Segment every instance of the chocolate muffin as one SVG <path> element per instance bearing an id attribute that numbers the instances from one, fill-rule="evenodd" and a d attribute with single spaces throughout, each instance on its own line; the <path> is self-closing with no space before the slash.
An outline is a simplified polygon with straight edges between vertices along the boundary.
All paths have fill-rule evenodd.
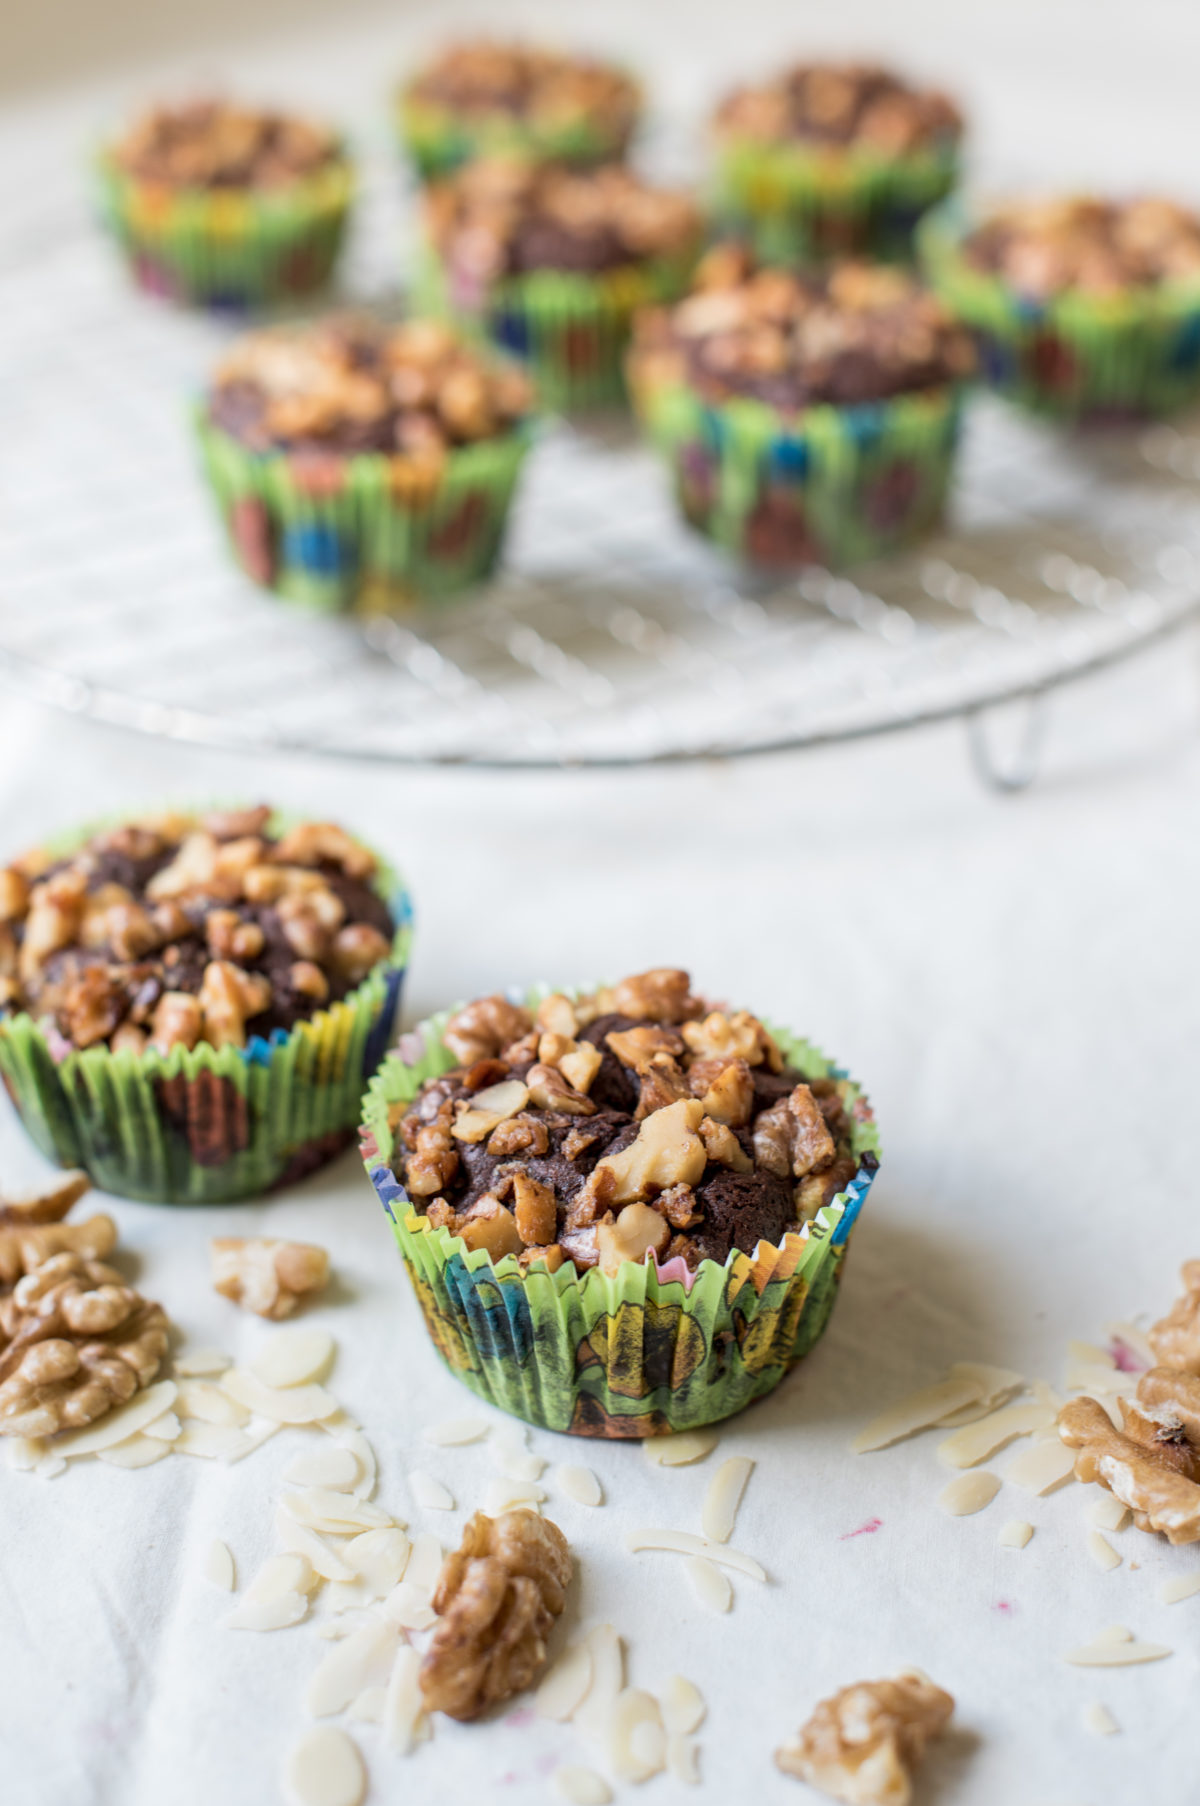
<path id="1" fill-rule="evenodd" d="M 373 612 L 411 608 L 417 601 L 455 592 L 487 574 L 498 555 L 511 496 L 528 443 L 533 391 L 520 371 L 470 346 L 449 326 L 421 319 L 390 326 L 369 318 L 345 316 L 308 325 L 265 328 L 236 342 L 219 365 L 198 425 L 207 465 L 236 552 L 250 576 L 281 594 L 331 609 Z"/>
<path id="2" fill-rule="evenodd" d="M 728 548 L 764 565 L 840 564 L 895 548 L 925 530 L 941 513 L 958 426 L 959 390 L 976 365 L 971 336 L 912 274 L 897 266 L 844 263 L 816 273 L 759 265 L 746 249 L 728 245 L 715 248 L 700 264 L 692 292 L 674 307 L 647 312 L 637 323 L 629 370 L 635 404 L 669 461 L 684 517 Z"/>
<path id="3" fill-rule="evenodd" d="M 451 44 L 404 86 L 397 99 L 397 123 L 401 140 L 424 178 L 441 174 L 478 155 L 511 150 L 582 166 L 623 156 L 636 122 L 641 100 L 639 87 L 626 71 L 597 60 L 532 46 L 479 39 Z"/>
<path id="4" fill-rule="evenodd" d="M 1122 296 L 1133 290 L 1156 289 L 1174 282 L 1200 283 L 1200 217 L 1193 211 L 1163 198 L 1143 198 L 1122 202 L 1080 196 L 1011 204 L 998 210 L 965 235 L 962 253 L 972 267 L 997 277 L 1018 294 L 1038 304 L 1071 291 L 1098 297 Z"/>
<path id="5" fill-rule="evenodd" d="M 353 190 L 352 169 L 339 136 L 322 125 L 277 111 L 249 109 L 218 98 L 150 109 L 107 146 L 99 164 L 105 211 L 141 287 L 168 297 L 215 306 L 244 307 L 310 292 L 326 283 L 336 259 Z"/>
<path id="6" fill-rule="evenodd" d="M 770 81 L 737 88 L 719 106 L 711 123 L 718 161 L 716 208 L 727 225 L 750 238 L 762 255 L 783 260 L 818 261 L 855 254 L 907 257 L 916 221 L 954 185 L 963 121 L 956 104 L 938 91 L 917 89 L 889 70 L 869 65 L 797 64 Z"/>
<path id="7" fill-rule="evenodd" d="M 238 1194 L 259 1167 L 269 1182 L 294 1169 L 299 1153 L 328 1155 L 350 1126 L 345 1115 L 364 1079 L 363 1054 L 371 1030 L 392 1020 L 406 936 L 407 901 L 370 851 L 331 822 L 280 823 L 267 806 L 149 817 L 86 835 L 61 852 L 35 850 L 0 871 L 0 1067 L 27 1125 L 45 1151 L 88 1169 L 111 1189 L 146 1196 L 141 1167 L 125 1172 L 126 1142 L 138 1143 L 163 1190 L 199 1199 Z"/>
<path id="8" fill-rule="evenodd" d="M 620 398 L 621 362 L 635 309 L 646 302 L 668 300 L 681 293 L 698 255 L 702 227 L 698 209 L 689 195 L 648 183 L 624 165 L 610 164 L 585 172 L 511 157 L 480 159 L 430 188 L 425 201 L 426 287 L 432 305 L 479 330 L 527 363 L 544 397 L 562 407 Z"/>

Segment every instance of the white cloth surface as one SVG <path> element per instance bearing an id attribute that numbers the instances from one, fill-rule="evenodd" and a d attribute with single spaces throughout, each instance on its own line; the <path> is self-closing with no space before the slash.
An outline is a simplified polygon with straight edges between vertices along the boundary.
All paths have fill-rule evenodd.
<path id="1" fill-rule="evenodd" d="M 411 879 L 418 930 L 405 1018 L 505 983 L 686 963 L 702 983 L 803 1030 L 865 1081 L 881 1121 L 885 1165 L 856 1233 L 840 1301 L 824 1342 L 771 1399 L 725 1427 L 718 1454 L 694 1469 L 651 1468 L 638 1449 L 533 1435 L 548 1460 L 591 1465 L 606 1488 L 602 1510 L 550 1500 L 580 1562 L 566 1628 L 610 1620 L 628 1640 L 630 1681 L 652 1687 L 681 1671 L 706 1695 L 700 1799 L 796 1803 L 808 1795 L 772 1767 L 771 1752 L 834 1687 L 916 1662 L 957 1696 L 956 1731 L 930 1759 L 917 1798 L 932 1806 L 1190 1806 L 1197 1795 L 1190 1729 L 1200 1647 L 1200 1599 L 1165 1607 L 1157 1586 L 1198 1561 L 1132 1529 L 1114 1537 L 1124 1565 L 1103 1575 L 1087 1557 L 1082 1487 L 1040 1501 L 1007 1486 L 983 1514 L 951 1521 L 933 1503 L 945 1479 L 930 1436 L 869 1457 L 847 1452 L 852 1432 L 886 1403 L 968 1357 L 1060 1382 L 1067 1338 L 1102 1339 L 1108 1321 L 1167 1307 L 1180 1260 L 1195 1254 L 1191 1126 L 1200 1054 L 1194 899 L 1200 882 L 1193 643 L 1185 638 L 1054 701 L 1043 776 L 1019 799 L 986 794 L 970 773 L 961 725 L 792 757 L 650 772 L 555 775 L 407 771 L 229 756 L 128 738 L 0 696 L 0 852 L 92 816 L 176 797 L 260 796 L 366 829 Z M 306 1726 L 300 1691 L 326 1645 L 307 1626 L 263 1636 L 225 1629 L 230 1603 L 200 1576 L 211 1538 L 230 1544 L 243 1582 L 269 1549 L 278 1471 L 310 1432 L 287 1431 L 235 1468 L 174 1457 L 140 1473 L 81 1463 L 53 1483 L 0 1469 L 0 1797 L 6 1806 L 254 1806 L 277 1798 L 283 1755 Z M 120 1222 L 124 1263 L 195 1345 L 248 1353 L 270 1332 L 210 1291 L 207 1238 L 267 1230 L 329 1247 L 338 1283 L 309 1317 L 339 1339 L 332 1385 L 380 1453 L 380 1500 L 417 1527 L 454 1541 L 491 1471 L 484 1449 L 427 1449 L 421 1426 L 477 1407 L 432 1354 L 372 1189 L 353 1155 L 266 1204 L 189 1212 L 98 1199 Z M 984 149 L 1011 168 L 1033 140 L 1048 171 L 1119 173 L 1106 78 L 1126 70 L 1121 154 L 1137 178 L 1168 180 L 1193 125 L 1183 60 L 1117 39 L 1112 8 L 1085 9 L 1103 29 L 1080 38 L 1071 131 L 1046 123 L 1058 90 L 1028 72 L 1014 39 L 1038 21 L 1048 73 L 1083 10 L 855 6 L 816 19 L 815 41 L 897 49 L 928 27 L 926 63 L 978 93 Z M 517 1711 L 471 1728 L 444 1723 L 407 1763 L 383 1750 L 372 1726 L 356 1727 L 376 1801 L 546 1800 L 557 1762 L 604 1763 L 578 1733 Z M 704 1614 L 673 1555 L 626 1553 L 623 1533 L 642 1523 L 698 1530 L 700 1499 L 719 1458 L 739 1452 L 757 1460 L 733 1541 L 765 1562 L 770 1585 L 741 1581 L 728 1619 Z M 703 14 L 695 48 L 708 82 L 804 38 L 803 21 L 760 7 L 761 35 Z M 1114 1621 L 1173 1648 L 1172 1658 L 1144 1669 L 1087 1672 L 1061 1656 Z M 619 7 L 606 20 L 607 39 L 638 28 L 672 79 L 681 9 Z M 369 94 L 409 26 L 329 48 Z M 6 1110 L 0 1118 L 0 1183 L 20 1183 L 43 1170 Z M 246 60 L 282 92 L 300 71 L 319 97 L 322 65 L 310 50 Z M 451 1516 L 418 1511 L 404 1483 L 414 1466 L 443 1477 L 459 1504 Z M 1081 1723 L 1089 1700 L 1108 1704 L 1122 1734 L 1100 1742 Z M 1038 1525 L 1027 1550 L 998 1549 L 997 1530 L 1012 1516 Z M 1197 36 L 1180 8 L 1141 9 L 1149 25 Z M 693 1793 L 661 1776 L 645 1797 L 674 1806 Z"/>

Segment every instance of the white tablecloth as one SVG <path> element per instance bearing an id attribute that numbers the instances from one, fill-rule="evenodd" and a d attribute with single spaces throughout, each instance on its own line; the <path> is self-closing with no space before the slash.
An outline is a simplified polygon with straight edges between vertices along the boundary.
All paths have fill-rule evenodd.
<path id="1" fill-rule="evenodd" d="M 864 1078 L 879 1112 L 885 1153 L 827 1338 L 776 1396 L 724 1430 L 720 1451 L 757 1459 L 734 1539 L 770 1570 L 767 1587 L 741 1580 L 729 1619 L 704 1615 L 673 1556 L 626 1553 L 623 1532 L 644 1522 L 694 1530 L 712 1466 L 660 1471 L 633 1448 L 534 1439 L 551 1461 L 584 1460 L 604 1481 L 603 1510 L 551 1501 L 580 1561 L 570 1625 L 611 1620 L 628 1639 L 630 1679 L 651 1687 L 681 1670 L 705 1692 L 701 1799 L 799 1801 L 769 1753 L 834 1686 L 917 1662 L 958 1696 L 957 1731 L 931 1760 L 922 1801 L 992 1806 L 1191 1806 L 1200 1601 L 1164 1606 L 1157 1586 L 1197 1561 L 1131 1529 L 1114 1538 L 1124 1564 L 1106 1575 L 1087 1556 L 1082 1488 L 1036 1501 L 1008 1486 L 980 1516 L 951 1521 L 933 1506 L 944 1478 L 929 1437 L 868 1458 L 848 1454 L 850 1434 L 884 1403 L 968 1357 L 1060 1381 L 1067 1337 L 1100 1338 L 1108 1321 L 1167 1306 L 1180 1260 L 1200 1252 L 1194 1225 L 1191 1129 L 1200 1042 L 1195 929 L 1199 852 L 1193 644 L 1182 640 L 1056 701 L 1041 780 L 1015 800 L 980 789 L 958 725 L 807 755 L 658 772 L 551 775 L 395 771 L 225 756 L 135 740 L 0 697 L 2 847 L 14 849 L 76 820 L 174 797 L 248 794 L 365 826 L 410 875 L 419 913 L 406 1016 L 500 984 L 686 963 L 704 984 L 800 1027 Z M 199 1572 L 211 1538 L 227 1541 L 244 1579 L 271 1546 L 271 1499 L 297 1430 L 233 1468 L 175 1458 L 139 1473 L 82 1463 L 54 1482 L 0 1471 L 0 1799 L 10 1806 L 255 1806 L 276 1797 L 283 1753 L 305 1727 L 300 1689 L 325 1646 L 308 1626 L 263 1637 L 223 1628 L 230 1603 Z M 484 1449 L 429 1450 L 421 1426 L 474 1405 L 433 1357 L 369 1184 L 353 1156 L 267 1204 L 193 1213 L 114 1202 L 128 1268 L 193 1343 L 249 1352 L 268 1331 L 210 1291 L 207 1238 L 266 1229 L 328 1246 L 338 1282 L 312 1315 L 339 1339 L 333 1386 L 380 1451 L 381 1499 L 412 1524 L 454 1538 L 490 1472 Z M 1180 58 L 1117 42 L 1109 8 L 983 9 L 973 23 L 929 5 L 905 10 L 904 29 L 931 28 L 910 58 L 975 87 L 985 149 L 1011 164 L 1034 142 L 1048 167 L 1116 172 L 1115 124 L 1128 168 L 1166 181 L 1192 127 Z M 359 1731 L 378 1801 L 544 1800 L 557 1762 L 598 1760 L 579 1734 L 517 1712 L 474 1728 L 444 1724 L 408 1764 Z M 1147 1669 L 1090 1672 L 1065 1665 L 1062 1654 L 1114 1621 L 1174 1649 Z M 1068 132 L 1048 73 L 1020 84 L 1015 25 L 1037 18 L 1054 83 L 1076 27 L 1078 78 Z M 899 44 L 901 18 L 860 5 L 820 22 L 819 41 Z M 404 35 L 398 26 L 329 50 L 370 92 Z M 450 1519 L 416 1509 L 403 1476 L 418 1465 L 446 1480 L 460 1506 Z M 247 63 L 282 91 L 294 70 L 320 95 L 322 62 L 300 51 Z M 41 1167 L 6 1113 L 0 1123 L 0 1180 L 34 1178 Z M 731 21 L 711 22 L 706 80 L 732 66 Z M 764 10 L 762 42 L 739 41 L 737 63 L 767 62 L 783 33 Z M 1089 1701 L 1107 1703 L 1122 1733 L 1101 1743 L 1081 1722 Z M 1024 1552 L 997 1548 L 998 1527 L 1013 1516 L 1038 1525 Z M 650 52 L 678 44 L 661 8 L 640 22 Z M 669 1806 L 692 1795 L 661 1777 L 646 1796 Z M 1160 4 L 1146 18 L 1185 31 L 1183 11 Z"/>

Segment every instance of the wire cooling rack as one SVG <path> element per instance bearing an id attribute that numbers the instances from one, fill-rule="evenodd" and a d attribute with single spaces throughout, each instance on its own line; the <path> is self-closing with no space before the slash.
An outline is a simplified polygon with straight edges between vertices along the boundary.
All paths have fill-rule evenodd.
<path id="1" fill-rule="evenodd" d="M 59 191 L 0 201 L 0 676 L 49 703 L 158 735 L 250 749 L 295 749 L 384 760 L 546 765 L 628 763 L 798 746 L 914 724 L 1038 694 L 1125 656 L 1179 625 L 1200 608 L 1200 439 L 1174 428 L 1074 440 L 983 400 L 972 411 L 948 527 L 915 551 L 843 577 L 814 569 L 784 583 L 740 570 L 679 523 L 659 465 L 624 423 L 549 426 L 530 461 L 500 578 L 475 596 L 423 618 L 367 626 L 305 614 L 259 591 L 232 566 L 196 465 L 185 410 L 230 329 L 129 293 L 73 179 Z M 357 296 L 381 296 L 392 280 L 402 202 L 393 168 L 375 165 L 350 257 L 348 287 Z"/>

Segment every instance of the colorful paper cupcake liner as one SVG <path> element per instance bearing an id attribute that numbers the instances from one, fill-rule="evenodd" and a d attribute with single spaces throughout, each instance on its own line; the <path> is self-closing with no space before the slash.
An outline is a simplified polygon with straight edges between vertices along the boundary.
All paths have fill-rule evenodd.
<path id="1" fill-rule="evenodd" d="M 498 346 L 525 365 L 546 408 L 566 412 L 620 404 L 627 398 L 624 365 L 634 313 L 642 306 L 673 301 L 685 291 L 697 258 L 692 253 L 590 275 L 552 270 L 535 271 L 488 285 L 474 285 L 451 274 L 427 247 L 418 266 L 417 291 L 425 309 Z"/>
<path id="2" fill-rule="evenodd" d="M 711 406 L 686 384 L 661 385 L 640 374 L 636 354 L 629 369 L 634 405 L 670 471 L 680 509 L 690 524 L 729 552 L 761 567 L 786 569 L 812 564 L 834 569 L 887 554 L 921 537 L 939 522 L 944 509 L 960 428 L 961 392 L 949 386 L 855 406 L 818 405 L 789 416 L 754 398 L 740 398 Z"/>
<path id="3" fill-rule="evenodd" d="M 994 274 L 974 268 L 963 255 L 963 243 L 972 225 L 959 207 L 947 207 L 929 216 L 918 234 L 919 254 L 928 281 L 948 307 L 974 332 L 979 345 L 982 380 L 1014 402 L 1043 414 L 1070 420 L 1135 419 L 1165 415 L 1191 403 L 1200 395 L 1200 282 L 1178 283 L 1111 296 L 1070 293 L 1039 303 L 1019 295 Z"/>
<path id="4" fill-rule="evenodd" d="M 949 147 L 887 160 L 865 150 L 830 152 L 799 145 L 768 145 L 738 139 L 719 146 L 712 204 L 717 230 L 747 240 L 762 262 L 817 264 L 852 255 L 900 262 L 912 256 L 914 231 L 924 214 L 952 190 L 958 178 L 958 150 Z"/>
<path id="5" fill-rule="evenodd" d="M 413 934 L 410 898 L 398 877 L 382 865 L 377 883 L 397 922 L 391 955 L 350 995 L 291 1029 L 251 1039 L 246 1046 L 114 1052 L 102 1046 L 76 1051 L 49 1021 L 0 1013 L 0 1075 L 26 1130 L 43 1154 L 64 1166 L 85 1168 L 99 1188 L 120 1196 L 170 1205 L 217 1204 L 257 1196 L 311 1173 L 349 1144 L 360 1118 L 362 1094 L 390 1042 Z M 95 824 L 52 850 L 63 855 L 97 831 Z"/>
<path id="6" fill-rule="evenodd" d="M 786 1235 L 776 1247 L 762 1241 L 752 1255 L 734 1251 L 723 1265 L 707 1259 L 694 1272 L 678 1256 L 661 1265 L 625 1263 L 614 1277 L 594 1268 L 581 1275 L 569 1261 L 552 1274 L 542 1264 L 523 1274 L 514 1255 L 495 1263 L 485 1250 L 472 1251 L 447 1229 L 436 1229 L 413 1207 L 392 1171 L 394 1107 L 410 1100 L 424 1080 L 456 1064 L 440 1037 L 451 1012 L 445 1011 L 416 1030 L 423 1049 L 415 1058 L 389 1057 L 368 1089 L 361 1140 L 365 1164 L 384 1206 L 433 1343 L 451 1371 L 481 1398 L 531 1423 L 581 1436 L 639 1438 L 689 1429 L 727 1417 L 771 1391 L 818 1340 L 833 1308 L 849 1238 L 879 1165 L 878 1134 L 862 1090 L 805 1041 L 773 1029 L 786 1057 L 808 1077 L 837 1078 L 851 1119 L 859 1170 L 850 1184 L 803 1229 Z M 539 987 L 527 1001 L 535 1004 L 549 987 Z"/>
<path id="7" fill-rule="evenodd" d="M 290 600 L 329 614 L 402 615 L 459 593 L 487 577 L 498 561 L 517 479 L 533 435 L 532 425 L 452 451 L 433 487 L 417 490 L 406 472 L 406 461 L 377 453 L 331 454 L 320 459 L 252 451 L 211 422 L 203 405 L 195 415 L 203 462 L 237 561 L 255 582 Z"/>
<path id="8" fill-rule="evenodd" d="M 342 161 L 288 186 L 270 191 L 181 189 L 132 177 L 103 154 L 97 163 L 101 213 L 123 253 L 135 282 L 149 293 L 182 303 L 239 311 L 310 294 L 328 283 L 338 255 L 355 186 L 351 164 Z"/>
<path id="9" fill-rule="evenodd" d="M 623 158 L 634 128 L 634 121 L 611 127 L 584 119 L 538 122 L 514 114 L 494 113 L 473 118 L 404 90 L 397 97 L 394 117 L 398 141 L 424 181 L 443 176 L 478 156 L 516 154 L 583 167 Z"/>

